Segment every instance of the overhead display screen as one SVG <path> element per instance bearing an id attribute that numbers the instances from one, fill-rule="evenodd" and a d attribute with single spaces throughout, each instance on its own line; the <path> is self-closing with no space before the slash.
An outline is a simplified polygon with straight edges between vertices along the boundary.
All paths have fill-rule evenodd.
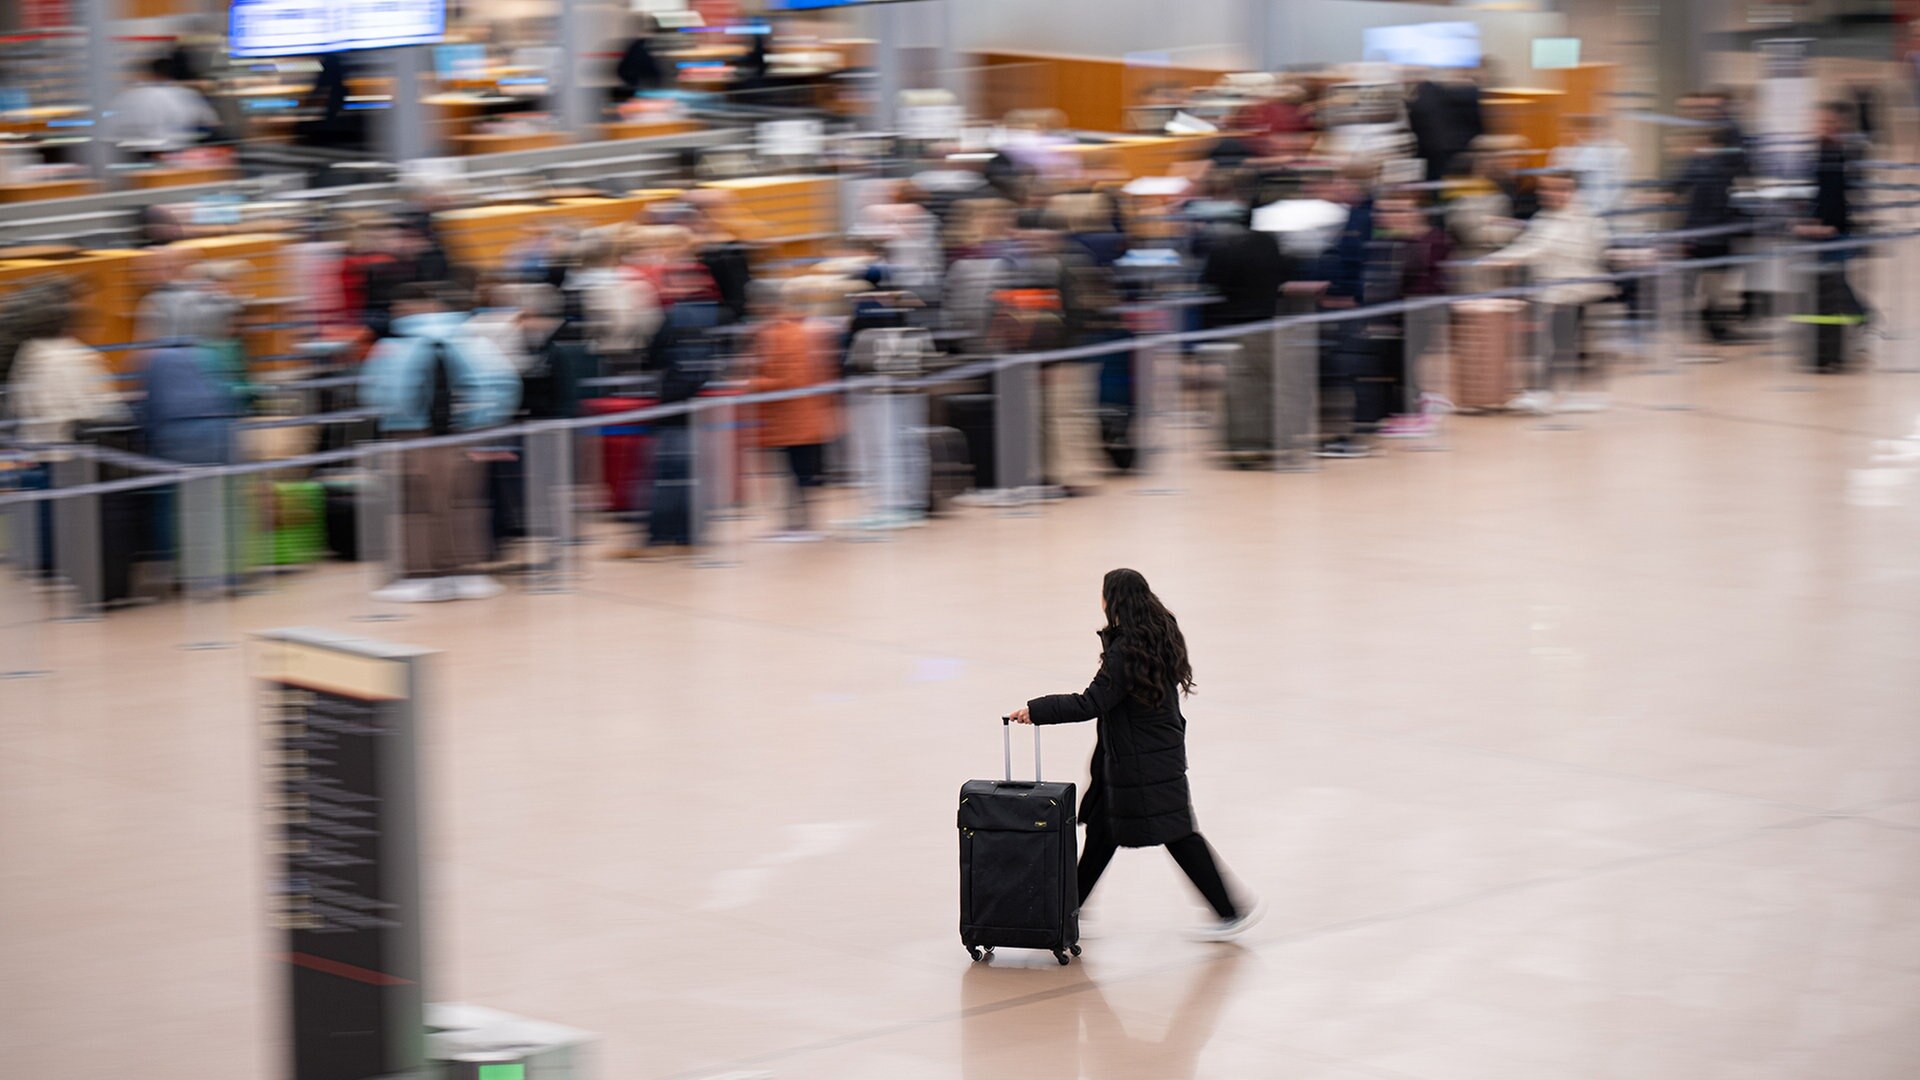
<path id="1" fill-rule="evenodd" d="M 271 57 L 437 43 L 445 36 L 445 0 L 234 0 L 229 17 L 229 50 L 235 57 Z"/>

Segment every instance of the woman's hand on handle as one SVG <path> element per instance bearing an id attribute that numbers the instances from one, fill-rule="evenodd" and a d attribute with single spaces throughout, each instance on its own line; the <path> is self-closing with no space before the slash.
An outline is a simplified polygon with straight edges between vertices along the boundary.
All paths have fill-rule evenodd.
<path id="1" fill-rule="evenodd" d="M 1012 722 L 1020 724 L 1031 724 L 1032 722 L 1028 706 L 1021 706 L 1009 714 L 1008 717 Z"/>

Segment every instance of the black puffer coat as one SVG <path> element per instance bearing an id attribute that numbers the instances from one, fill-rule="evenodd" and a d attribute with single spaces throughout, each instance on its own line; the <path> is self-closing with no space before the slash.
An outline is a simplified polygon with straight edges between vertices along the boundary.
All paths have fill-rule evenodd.
<path id="1" fill-rule="evenodd" d="M 1048 695 L 1029 701 L 1030 718 L 1034 724 L 1059 724 L 1098 719 L 1098 739 L 1091 763 L 1092 779 L 1082 803 L 1081 817 L 1090 823 L 1103 816 L 1119 845 L 1127 847 L 1157 846 L 1179 840 L 1196 831 L 1186 773 L 1185 726 L 1177 693 L 1171 686 L 1164 702 L 1152 705 L 1129 693 L 1122 651 L 1108 644 L 1100 669 L 1084 693 Z"/>

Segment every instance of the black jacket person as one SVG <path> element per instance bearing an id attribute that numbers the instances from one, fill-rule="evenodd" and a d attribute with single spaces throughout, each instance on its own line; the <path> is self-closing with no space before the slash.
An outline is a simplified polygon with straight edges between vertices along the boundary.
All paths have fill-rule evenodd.
<path id="1" fill-rule="evenodd" d="M 1091 764 L 1092 779 L 1080 810 L 1087 834 L 1078 873 L 1081 902 L 1085 902 L 1118 847 L 1165 846 L 1220 919 L 1199 936 L 1222 941 L 1236 936 L 1258 919 L 1257 909 L 1236 904 L 1224 884 L 1210 847 L 1196 830 L 1187 778 L 1186 725 L 1179 698 L 1194 685 L 1179 625 L 1136 570 L 1117 569 L 1106 574 L 1102 589 L 1108 624 L 1101 632 L 1101 666 L 1084 692 L 1037 697 L 1011 716 L 1017 722 L 1053 724 L 1098 720 L 1098 740 Z"/>

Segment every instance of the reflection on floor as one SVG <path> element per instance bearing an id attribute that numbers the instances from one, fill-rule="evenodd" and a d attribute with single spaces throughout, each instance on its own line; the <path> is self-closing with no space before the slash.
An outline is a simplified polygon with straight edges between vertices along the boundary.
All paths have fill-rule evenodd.
<path id="1" fill-rule="evenodd" d="M 1674 396 L 1673 379 L 1624 382 L 1621 407 L 1556 432 L 1518 418 L 1461 418 L 1449 453 L 1393 454 L 1298 476 L 1182 469 L 1178 496 L 1102 495 L 1019 517 L 982 509 L 878 544 L 751 545 L 729 569 L 595 563 L 576 592 L 426 607 L 373 633 L 443 649 L 426 742 L 432 993 L 603 1032 L 602 1077 L 907 1077 L 1674 1078 L 1907 1078 L 1920 1058 L 1920 643 L 1920 488 L 1909 465 L 1920 377 L 1888 374 L 1831 379 L 1795 394 L 1752 358 L 1688 373 L 1695 412 L 1640 407 Z M 0 684 L 0 1017 L 9 1077 L 257 1078 L 277 1075 L 276 969 L 268 958 L 258 747 L 240 652 L 182 652 L 185 612 L 157 607 L 45 630 L 52 679 Z M 1225 862 L 1270 908 L 1243 950 L 1185 942 L 1195 903 L 1163 852 L 1122 852 L 1095 902 L 1101 933 L 1072 968 L 1014 952 L 972 967 L 955 935 L 954 789 L 1001 766 L 996 716 L 1034 693 L 1078 686 L 1094 665 L 1098 574 L 1121 563 L 1145 570 L 1188 628 L 1202 692 L 1189 704 L 1197 813 Z M 234 631 L 302 623 L 368 631 L 355 574 L 306 573 L 225 613 Z M 1090 732 L 1048 732 L 1052 772 L 1082 771 Z"/>

